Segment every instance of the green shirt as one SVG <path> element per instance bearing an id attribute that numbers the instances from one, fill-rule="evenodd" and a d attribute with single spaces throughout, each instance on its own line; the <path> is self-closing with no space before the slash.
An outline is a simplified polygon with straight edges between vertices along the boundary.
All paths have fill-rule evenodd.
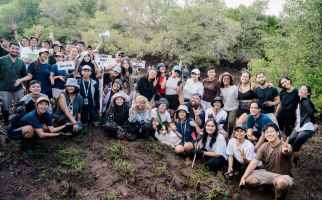
<path id="1" fill-rule="evenodd" d="M 5 55 L 7 56 L 0 57 L 0 91 L 16 91 L 21 89 L 22 88 L 22 84 L 16 87 L 14 87 L 16 80 L 26 76 L 27 72 L 26 67 L 23 61 L 17 58 L 15 62 L 11 60 L 9 55 Z"/>

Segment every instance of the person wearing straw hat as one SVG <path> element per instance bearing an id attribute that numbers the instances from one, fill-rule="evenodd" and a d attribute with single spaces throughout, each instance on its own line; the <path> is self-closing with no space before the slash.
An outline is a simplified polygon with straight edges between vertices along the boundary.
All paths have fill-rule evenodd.
<path id="1" fill-rule="evenodd" d="M 213 107 L 206 110 L 205 119 L 206 122 L 209 118 L 212 118 L 217 122 L 218 126 L 218 132 L 222 134 L 226 137 L 227 137 L 227 134 L 225 130 L 224 129 L 224 124 L 226 123 L 227 117 L 227 112 L 222 109 L 224 107 L 223 100 L 221 96 L 216 96 L 211 103 L 212 106 Z"/>
<path id="2" fill-rule="evenodd" d="M 52 123 L 52 115 L 48 111 L 49 99 L 45 97 L 39 97 L 35 104 L 35 109 L 20 118 L 20 120 L 13 123 L 9 129 L 8 133 L 8 137 L 12 139 L 19 140 L 29 139 L 34 138 L 36 134 L 40 138 L 46 138 L 55 137 L 61 135 L 58 132 L 65 128 L 69 124 L 65 124 L 55 128 Z"/>
<path id="3" fill-rule="evenodd" d="M 83 100 L 82 96 L 78 93 L 80 88 L 80 87 L 76 79 L 72 78 L 68 78 L 65 85 L 65 92 L 64 92 L 59 96 L 57 109 L 56 112 L 57 118 L 56 116 L 55 122 L 60 125 L 62 125 L 68 122 L 71 122 L 74 126 L 70 129 L 66 129 L 62 130 L 65 132 L 69 132 L 78 133 L 81 129 L 81 116 Z"/>

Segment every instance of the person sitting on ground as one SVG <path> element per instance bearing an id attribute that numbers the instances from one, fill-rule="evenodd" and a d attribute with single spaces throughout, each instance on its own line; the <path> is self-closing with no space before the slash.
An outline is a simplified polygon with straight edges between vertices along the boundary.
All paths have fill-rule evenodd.
<path id="1" fill-rule="evenodd" d="M 116 93 L 120 92 L 124 95 L 128 97 L 122 90 L 122 80 L 120 79 L 115 79 L 117 80 L 113 81 L 112 86 L 110 89 L 106 89 L 106 87 L 104 90 L 102 102 L 102 113 L 104 113 L 109 106 L 109 105 L 111 101 L 112 96 Z"/>
<path id="2" fill-rule="evenodd" d="M 175 124 L 176 124 L 176 129 L 175 131 L 173 126 L 173 128 L 171 128 L 181 139 L 181 140 L 180 144 L 176 146 L 175 150 L 176 154 L 181 155 L 187 156 L 191 156 L 192 150 L 193 150 L 193 146 L 195 143 L 193 136 L 194 133 L 199 135 L 201 132 L 201 130 L 195 121 L 189 117 L 189 113 L 188 108 L 186 105 L 180 105 L 177 110 L 178 120 Z"/>
<path id="3" fill-rule="evenodd" d="M 42 93 L 40 93 L 41 89 L 41 84 L 40 82 L 36 80 L 33 80 L 29 82 L 29 91 L 30 93 L 22 97 L 16 106 L 16 112 L 19 113 L 28 113 L 32 111 L 35 107 L 35 104 L 38 98 L 43 97 L 48 98 L 48 96 Z M 48 109 L 48 111 L 51 115 L 52 113 L 51 104 L 49 104 Z"/>
<path id="4" fill-rule="evenodd" d="M 81 130 L 81 116 L 83 100 L 82 96 L 78 93 L 80 88 L 75 78 L 68 78 L 65 85 L 65 92 L 59 95 L 55 121 L 58 125 L 62 125 L 68 123 L 66 122 L 71 122 L 73 125 L 73 127 L 69 129 L 64 129 L 63 132 L 72 132 L 75 134 L 79 134 Z"/>
<path id="5" fill-rule="evenodd" d="M 195 151 L 197 158 L 201 158 L 207 161 L 207 164 L 210 170 L 215 172 L 216 173 L 222 170 L 224 165 L 225 164 L 227 159 L 226 150 L 226 143 L 225 139 L 223 135 L 218 133 L 218 126 L 215 120 L 214 119 L 210 119 L 206 121 L 201 140 L 199 142 Z"/>
<path id="6" fill-rule="evenodd" d="M 300 156 L 300 154 L 301 146 L 310 138 L 311 138 L 317 129 L 317 125 L 315 125 L 316 121 L 314 114 L 315 113 L 317 112 L 314 105 L 310 99 L 311 93 L 311 89 L 310 87 L 306 85 L 302 85 L 299 90 L 298 94 L 300 98 L 300 103 L 299 101 L 298 107 L 296 111 L 296 125 L 292 133 L 289 138 L 289 142 L 293 148 L 293 162 L 296 164 Z"/>
<path id="7" fill-rule="evenodd" d="M 211 103 L 212 107 L 212 108 L 207 109 L 205 115 L 205 121 L 206 121 L 211 118 L 213 118 L 216 122 L 218 125 L 217 130 L 218 128 L 218 133 L 223 134 L 225 137 L 226 138 L 228 137 L 227 133 L 224 129 L 224 124 L 226 123 L 227 117 L 227 112 L 221 108 L 225 107 L 224 106 L 223 101 L 221 96 L 216 96 Z"/>
<path id="8" fill-rule="evenodd" d="M 58 132 L 65 128 L 67 125 L 65 124 L 56 128 L 52 124 L 52 115 L 48 111 L 49 102 L 48 98 L 44 97 L 39 97 L 36 102 L 35 109 L 20 118 L 20 120 L 13 123 L 9 129 L 8 133 L 8 137 L 12 139 L 18 140 L 29 139 L 34 138 L 36 134 L 40 138 L 46 138 L 58 136 L 61 134 L 56 132 Z"/>
<path id="9" fill-rule="evenodd" d="M 252 143 L 256 143 L 256 144 L 254 149 L 255 153 L 260 146 L 265 140 L 265 137 L 263 133 L 262 135 L 262 131 L 265 125 L 269 123 L 273 123 L 271 119 L 266 115 L 262 113 L 261 112 L 261 107 L 257 100 L 253 100 L 250 105 L 250 114 L 247 119 L 247 123 L 246 127 L 247 131 L 247 137 Z"/>
<path id="10" fill-rule="evenodd" d="M 127 128 L 128 132 L 133 136 L 131 139 L 140 138 L 149 138 L 150 134 L 151 136 L 153 132 L 151 117 L 151 109 L 150 104 L 147 98 L 143 96 L 139 95 L 140 96 L 137 96 L 129 111 L 129 115 L 128 122 L 129 120 L 129 125 Z"/>
<path id="11" fill-rule="evenodd" d="M 111 102 L 107 110 L 108 111 L 104 113 L 106 116 L 102 118 L 106 120 L 102 122 L 106 132 L 109 136 L 116 137 L 120 139 L 129 139 L 129 135 L 127 130 L 125 126 L 129 117 L 129 107 L 126 102 L 126 98 L 127 98 L 123 93 L 117 92 L 119 93 L 114 94 L 112 98 L 111 97 Z"/>
<path id="12" fill-rule="evenodd" d="M 263 129 L 263 133 L 267 141 L 258 150 L 254 159 L 250 163 L 240 181 L 240 187 L 242 188 L 246 185 L 255 186 L 264 185 L 271 185 L 275 187 L 275 199 L 284 199 L 289 188 L 293 185 L 292 170 L 292 165 L 291 161 L 292 155 L 292 149 L 291 145 L 287 143 L 283 143 L 279 138 L 279 130 L 276 124 L 270 123 L 265 125 Z M 263 169 L 255 170 L 255 169 L 260 161 L 262 161 L 264 166 L 267 168 Z"/>
<path id="13" fill-rule="evenodd" d="M 80 86 L 80 94 L 83 98 L 81 120 L 83 127 L 86 127 L 88 122 L 91 121 L 95 127 L 99 127 L 99 114 L 98 116 L 99 110 L 99 82 L 91 78 L 91 76 L 92 70 L 90 66 L 86 65 L 84 65 L 81 70 L 82 78 L 78 81 Z"/>
<path id="14" fill-rule="evenodd" d="M 254 157 L 255 153 L 254 152 L 254 146 L 249 140 L 245 139 L 246 133 L 246 129 L 241 125 L 237 125 L 234 130 L 234 134 L 235 138 L 231 138 L 228 143 L 227 150 L 226 148 L 226 153 L 228 156 L 228 170 L 226 174 L 228 178 L 230 178 L 234 175 L 234 171 L 240 173 L 238 174 L 243 174 L 246 169 L 246 168 L 251 161 Z"/>

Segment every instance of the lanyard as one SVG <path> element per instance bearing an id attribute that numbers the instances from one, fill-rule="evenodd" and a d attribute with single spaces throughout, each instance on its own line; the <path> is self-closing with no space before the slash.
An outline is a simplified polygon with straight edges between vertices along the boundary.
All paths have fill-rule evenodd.
<path id="1" fill-rule="evenodd" d="M 89 80 L 88 86 L 86 90 L 84 79 L 82 82 L 83 82 L 84 91 L 86 99 L 88 97 L 88 93 L 91 82 L 91 80 Z"/>

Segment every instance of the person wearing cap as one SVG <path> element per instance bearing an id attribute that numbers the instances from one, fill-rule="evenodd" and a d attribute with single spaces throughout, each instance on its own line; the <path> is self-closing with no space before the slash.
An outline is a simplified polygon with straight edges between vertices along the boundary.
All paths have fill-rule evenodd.
<path id="1" fill-rule="evenodd" d="M 140 95 L 144 96 L 150 101 L 152 100 L 155 95 L 156 91 L 157 77 L 157 70 L 153 68 L 144 76 L 139 79 L 137 85 L 137 91 Z"/>
<path id="2" fill-rule="evenodd" d="M 86 127 L 89 121 L 93 122 L 94 126 L 98 128 L 99 122 L 99 114 L 98 116 L 99 110 L 99 85 L 98 81 L 94 80 L 95 79 L 90 78 L 92 71 L 91 67 L 87 65 L 83 65 L 81 73 L 83 77 L 79 80 L 78 80 L 80 87 L 80 94 L 83 98 L 83 102 L 81 118 L 82 125 Z"/>
<path id="3" fill-rule="evenodd" d="M 72 129 L 66 129 L 62 131 L 67 132 L 79 133 L 81 129 L 81 116 L 83 100 L 82 96 L 78 93 L 80 89 L 80 87 L 76 79 L 74 78 L 68 78 L 65 85 L 65 92 L 59 95 L 58 104 L 56 112 L 56 116 L 55 121 L 57 124 L 62 125 L 70 121 L 73 125 Z"/>
<path id="4" fill-rule="evenodd" d="M 216 76 L 216 71 L 215 67 L 211 66 L 212 67 L 208 67 L 206 71 L 207 71 L 207 75 L 208 77 L 202 81 L 203 89 L 202 105 L 204 110 L 208 110 L 207 109 L 212 107 L 211 103 L 214 98 L 215 97 L 220 95 L 220 84 L 218 80 L 215 76 Z"/>
<path id="5" fill-rule="evenodd" d="M 29 65 L 29 64 L 37 60 L 37 56 L 39 55 L 39 51 L 38 47 L 39 39 L 35 36 L 31 36 L 29 40 L 29 46 L 27 47 L 22 47 L 21 50 L 21 54 L 20 58 L 25 62 L 27 68 Z"/>
<path id="6" fill-rule="evenodd" d="M 57 63 L 56 63 L 51 67 L 50 72 L 50 80 L 52 87 L 52 94 L 54 99 L 57 100 L 59 96 L 63 91 L 64 90 L 67 76 L 67 70 L 59 70 L 58 67 Z M 57 52 L 55 56 L 56 61 L 59 62 L 64 62 L 64 54 L 61 52 Z"/>
<path id="7" fill-rule="evenodd" d="M 104 90 L 110 89 L 112 87 L 112 83 L 117 79 L 121 79 L 121 74 L 122 70 L 120 66 L 117 66 L 113 68 L 112 72 L 108 72 L 103 74 L 103 80 Z"/>
<path id="8" fill-rule="evenodd" d="M 78 63 L 77 63 L 74 74 L 75 75 L 76 71 L 81 77 L 82 75 L 82 67 L 86 65 L 91 67 L 91 73 L 92 71 L 90 78 L 94 80 L 97 80 L 97 74 L 99 70 L 95 63 L 94 61 L 93 63 L 90 53 L 87 51 L 83 51 L 85 52 L 82 52 Z"/>
<path id="9" fill-rule="evenodd" d="M 47 94 L 46 95 L 50 98 L 52 98 L 52 95 L 51 82 L 49 78 L 50 74 L 51 67 L 47 62 L 49 54 L 49 50 L 43 48 L 39 50 L 39 55 L 38 59 L 34 62 L 30 63 L 27 70 L 28 71 L 28 75 L 30 75 L 32 80 L 39 80 L 37 81 L 41 82 L 42 88 L 41 93 Z"/>
<path id="10" fill-rule="evenodd" d="M 191 156 L 189 155 L 193 149 L 195 142 L 194 138 L 193 137 L 193 133 L 196 134 L 200 134 L 201 130 L 194 120 L 189 117 L 189 113 L 188 108 L 186 105 L 180 105 L 177 110 L 178 120 L 175 124 L 170 127 L 181 139 L 181 140 L 180 144 L 176 146 L 175 150 L 176 154 L 180 155 L 184 155 Z"/>
<path id="11" fill-rule="evenodd" d="M 52 115 L 48 111 L 49 99 L 45 97 L 39 97 L 35 104 L 35 109 L 20 118 L 20 120 L 12 124 L 8 132 L 8 137 L 12 139 L 19 140 L 33 139 L 36 134 L 40 138 L 46 138 L 55 137 L 61 135 L 58 132 L 65 128 L 67 125 L 63 125 L 56 128 L 55 129 L 52 123 Z"/>
<path id="12" fill-rule="evenodd" d="M 161 89 L 165 89 L 165 94 L 166 94 L 165 98 L 169 101 L 169 111 L 172 118 L 174 117 L 176 110 L 180 104 L 179 99 L 179 95 L 181 91 L 181 87 L 180 86 L 182 82 L 181 81 L 179 77 L 180 77 L 181 69 L 182 68 L 177 65 L 176 65 L 172 68 L 171 75 L 169 78 L 165 78 L 161 86 Z"/>
<path id="13" fill-rule="evenodd" d="M 218 171 L 222 171 L 227 159 L 226 150 L 226 142 L 224 136 L 218 132 L 218 126 L 216 122 L 214 119 L 210 119 L 205 122 L 205 126 L 200 140 L 196 146 L 196 148 L 194 152 L 197 158 L 199 158 L 203 160 L 207 163 L 209 169 L 214 172 L 217 173 Z"/>
<path id="14" fill-rule="evenodd" d="M 105 129 L 105 131 L 109 136 L 116 137 L 120 139 L 125 139 L 130 135 L 129 134 L 125 126 L 126 122 L 128 121 L 129 115 L 129 107 L 127 103 L 126 102 L 127 98 L 123 93 L 117 92 L 119 93 L 114 94 L 112 98 L 111 97 L 111 102 L 107 110 L 108 111 L 104 113 L 102 120 L 102 124 Z"/>
<path id="15" fill-rule="evenodd" d="M 108 108 L 110 103 L 111 103 L 111 99 L 114 94 L 119 92 L 123 94 L 123 95 L 127 97 L 127 101 L 128 101 L 128 97 L 122 90 L 122 83 L 123 83 L 121 79 L 117 79 L 113 81 L 112 86 L 112 87 L 106 90 L 105 89 L 103 93 L 102 106 L 102 113 L 104 113 L 107 109 Z"/>
<path id="16" fill-rule="evenodd" d="M 128 117 L 129 124 L 127 127 L 128 132 L 130 133 L 131 139 L 132 140 L 136 139 L 137 138 L 143 138 L 148 139 L 150 135 L 151 136 L 153 132 L 151 114 L 151 108 L 150 103 L 147 98 L 141 95 L 140 95 L 135 98 L 135 99 L 129 111 L 129 119 Z"/>
<path id="17" fill-rule="evenodd" d="M 218 126 L 218 132 L 222 134 L 226 137 L 227 137 L 227 134 L 225 130 L 224 129 L 224 124 L 226 123 L 227 117 L 227 112 L 222 109 L 224 106 L 223 101 L 221 96 L 216 96 L 211 103 L 212 107 L 212 108 L 207 109 L 205 115 L 205 121 L 206 121 L 210 118 L 212 118 L 217 122 Z"/>
<path id="18" fill-rule="evenodd" d="M 15 103 L 24 96 L 23 81 L 31 80 L 31 76 L 27 74 L 25 65 L 21 59 L 19 59 L 20 49 L 19 45 L 16 43 L 9 43 L 9 54 L 0 58 L 0 95 L 2 98 L 2 116 L 5 124 L 8 124 L 9 114 L 9 109 L 13 101 Z"/>
<path id="19" fill-rule="evenodd" d="M 157 68 L 158 72 L 157 77 L 156 96 L 156 99 L 154 100 L 158 101 L 160 98 L 164 98 L 166 94 L 166 89 L 164 88 L 162 88 L 162 84 L 167 80 L 169 76 L 168 77 L 166 65 L 163 63 L 158 63 Z"/>
<path id="20" fill-rule="evenodd" d="M 131 90 L 134 90 L 135 86 L 135 84 L 138 74 L 137 75 L 137 70 L 133 68 L 130 59 L 128 57 L 124 57 L 126 58 L 123 58 L 120 65 L 121 65 L 121 75 L 122 79 L 127 79 L 129 81 L 129 85 Z"/>
<path id="21" fill-rule="evenodd" d="M 236 122 L 236 119 L 237 111 L 239 103 L 238 98 L 238 88 L 233 82 L 233 76 L 227 72 L 226 72 L 221 75 L 220 76 L 220 91 L 221 95 L 223 98 L 224 107 L 223 108 L 227 113 L 228 117 L 227 118 L 227 122 L 225 125 L 227 128 L 227 133 L 228 131 L 229 137 L 232 133 Z"/>
<path id="22" fill-rule="evenodd" d="M 63 47 L 61 43 L 58 41 L 54 41 L 52 44 L 52 55 L 49 56 L 49 58 L 48 62 L 51 66 L 55 64 L 57 62 L 56 60 L 56 56 L 58 52 L 62 52 L 62 47 Z"/>
<path id="23" fill-rule="evenodd" d="M 199 80 L 200 74 L 200 70 L 198 69 L 193 69 L 191 72 L 191 78 L 188 79 L 184 85 L 182 92 L 185 99 L 189 99 L 191 98 L 193 94 L 197 93 L 203 96 L 204 91 L 202 83 Z"/>
<path id="24" fill-rule="evenodd" d="M 4 56 L 9 54 L 9 44 L 10 44 L 8 40 L 5 38 L 0 36 L 0 57 Z"/>
<path id="25" fill-rule="evenodd" d="M 230 178 L 234 175 L 234 171 L 238 171 L 242 175 L 248 165 L 254 157 L 255 156 L 254 147 L 254 146 L 249 140 L 245 139 L 246 135 L 246 128 L 242 125 L 237 125 L 234 129 L 234 135 L 235 137 L 230 139 L 228 143 L 226 153 L 228 156 L 228 169 L 226 175 L 229 179 Z"/>
<path id="26" fill-rule="evenodd" d="M 168 99 L 162 98 L 157 102 L 157 107 L 152 109 L 151 111 L 151 115 L 153 122 L 153 128 L 157 131 L 160 127 L 161 126 L 165 125 L 167 126 L 172 122 L 171 117 L 167 109 L 169 105 Z"/>

